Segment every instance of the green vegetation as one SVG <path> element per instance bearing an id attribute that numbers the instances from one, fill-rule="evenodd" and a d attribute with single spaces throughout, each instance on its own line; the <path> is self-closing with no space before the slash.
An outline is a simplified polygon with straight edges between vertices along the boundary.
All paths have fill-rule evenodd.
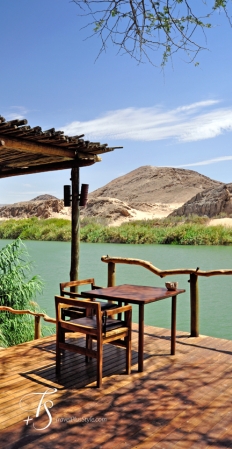
<path id="1" fill-rule="evenodd" d="M 13 243 L 9 244 L 0 251 L 0 305 L 11 307 L 17 310 L 29 309 L 32 311 L 41 311 L 34 299 L 37 293 L 41 292 L 43 283 L 38 276 L 28 277 L 31 269 L 31 263 L 28 259 L 28 254 L 21 240 L 17 239 Z M 0 312 L 0 346 L 8 347 L 17 344 L 34 339 L 34 317 L 30 315 L 16 315 L 11 312 Z"/>
<path id="2" fill-rule="evenodd" d="M 221 226 L 206 226 L 206 219 L 199 217 L 192 217 L 184 220 L 183 217 L 175 219 L 150 220 L 146 221 L 137 221 L 123 224 L 119 227 L 103 227 L 94 223 L 88 225 L 81 229 L 81 237 L 82 241 L 90 242 L 113 243 L 127 243 L 136 244 L 140 243 L 159 244 L 199 245 L 223 245 L 232 243 L 232 230 Z"/>
<path id="3" fill-rule="evenodd" d="M 129 243 L 134 244 L 141 243 L 192 245 L 225 245 L 232 244 L 232 229 L 221 226 L 208 226 L 209 219 L 206 217 L 190 216 L 188 217 L 168 217 L 164 219 L 158 219 L 128 222 L 118 227 L 110 227 L 94 219 L 85 218 L 81 223 L 81 241 L 95 243 Z M 37 218 L 17 220 L 12 219 L 0 223 L 0 239 L 14 239 L 19 237 L 24 240 L 67 241 L 71 241 L 71 224 L 69 220 L 61 219 L 54 219 L 40 220 Z"/>
<path id="4" fill-rule="evenodd" d="M 35 217 L 28 219 L 16 220 L 12 219 L 1 222 L 0 227 L 0 239 L 15 239 L 19 238 L 23 240 L 34 240 L 57 241 L 69 241 L 71 238 L 71 228 L 69 220 L 61 219 L 53 219 L 41 220 Z"/>

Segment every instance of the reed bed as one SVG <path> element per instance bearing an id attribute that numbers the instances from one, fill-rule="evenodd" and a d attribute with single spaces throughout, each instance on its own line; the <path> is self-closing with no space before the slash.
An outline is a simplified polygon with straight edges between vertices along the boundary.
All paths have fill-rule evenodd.
<path id="1" fill-rule="evenodd" d="M 192 217 L 168 217 L 164 219 L 160 219 L 136 221 L 125 223 L 117 227 L 109 226 L 104 223 L 98 222 L 94 219 L 83 219 L 81 222 L 81 241 L 95 243 L 157 244 L 190 245 L 228 245 L 232 244 L 232 230 L 221 225 L 217 226 L 208 226 L 209 219 L 206 217 L 190 216 Z M 12 219 L 1 222 L 0 227 L 0 239 L 15 239 L 19 237 L 23 240 L 58 241 L 71 241 L 71 224 L 69 220 L 61 219 L 46 219 L 46 220 L 35 218 L 16 220 Z"/>

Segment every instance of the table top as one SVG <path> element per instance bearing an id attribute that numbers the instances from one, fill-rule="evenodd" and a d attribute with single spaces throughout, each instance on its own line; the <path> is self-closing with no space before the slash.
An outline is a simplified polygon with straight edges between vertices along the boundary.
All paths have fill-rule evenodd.
<path id="1" fill-rule="evenodd" d="M 128 284 L 118 285 L 118 286 L 96 289 L 89 291 L 81 292 L 82 295 L 86 297 L 120 301 L 135 304 L 145 304 L 157 301 L 178 295 L 186 291 L 182 289 L 171 290 L 167 290 L 166 288 L 146 286 L 134 285 Z"/>

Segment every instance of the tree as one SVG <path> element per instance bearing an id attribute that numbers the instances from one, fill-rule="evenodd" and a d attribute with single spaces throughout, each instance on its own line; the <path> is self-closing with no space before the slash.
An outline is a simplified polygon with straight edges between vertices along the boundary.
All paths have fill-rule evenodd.
<path id="1" fill-rule="evenodd" d="M 119 48 L 119 52 L 124 51 L 139 62 L 143 61 L 144 57 L 153 63 L 151 56 L 151 50 L 156 51 L 161 50 L 161 59 L 159 64 L 164 65 L 171 56 L 177 52 L 182 51 L 188 56 L 188 60 L 197 64 L 196 57 L 200 50 L 205 49 L 199 42 L 201 39 L 198 31 L 202 31 L 204 38 L 206 29 L 212 28 L 212 16 L 217 11 L 225 13 L 231 25 L 228 9 L 229 0 L 209 0 L 210 7 L 205 0 L 191 0 L 118 0 L 110 1 L 102 0 L 72 0 L 80 9 L 80 15 L 84 16 L 87 20 L 86 27 L 91 27 L 93 31 L 90 36 L 97 35 L 102 39 L 99 54 L 105 51 L 109 40 Z"/>

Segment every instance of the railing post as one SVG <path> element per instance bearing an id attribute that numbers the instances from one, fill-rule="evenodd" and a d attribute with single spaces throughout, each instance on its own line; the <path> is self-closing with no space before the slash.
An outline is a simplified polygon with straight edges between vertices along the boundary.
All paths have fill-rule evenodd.
<path id="1" fill-rule="evenodd" d="M 116 276 L 115 267 L 115 263 L 111 262 L 109 262 L 108 265 L 108 287 L 112 287 L 116 285 Z"/>
<path id="2" fill-rule="evenodd" d="M 190 298 L 191 318 L 191 337 L 198 337 L 199 335 L 199 296 L 198 281 L 198 277 L 195 273 L 191 273 L 190 276 Z"/>
<path id="3" fill-rule="evenodd" d="M 39 339 L 41 336 L 41 321 L 40 319 L 41 317 L 37 315 L 35 315 L 35 330 L 34 337 L 35 339 Z"/>

